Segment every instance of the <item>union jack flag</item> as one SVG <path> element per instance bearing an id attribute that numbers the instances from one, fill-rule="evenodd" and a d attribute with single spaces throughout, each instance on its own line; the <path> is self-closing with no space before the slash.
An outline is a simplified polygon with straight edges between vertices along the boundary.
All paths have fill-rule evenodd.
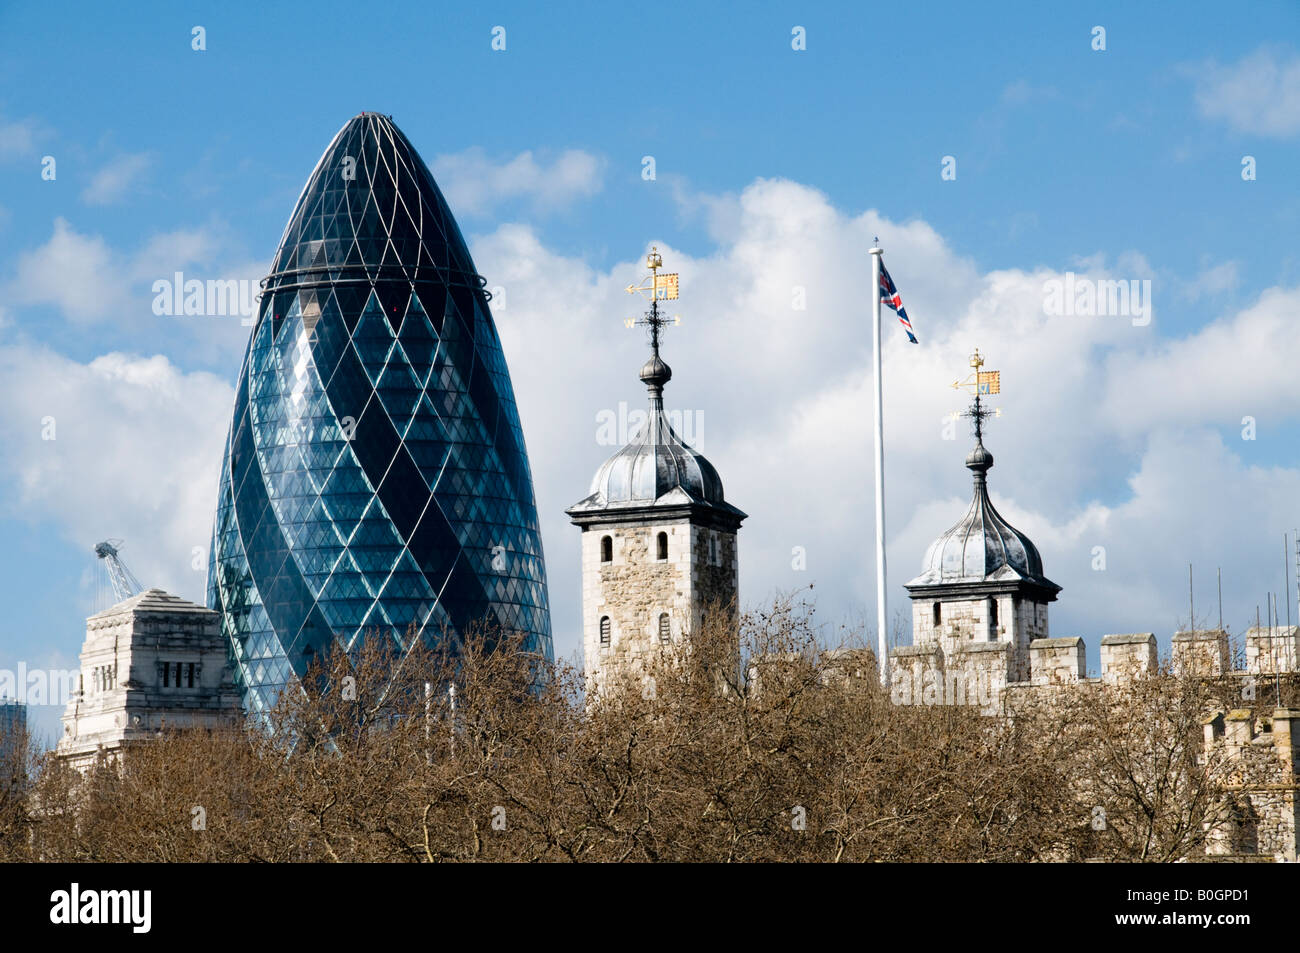
<path id="1" fill-rule="evenodd" d="M 880 263 L 880 283 L 879 292 L 881 302 L 895 312 L 904 328 L 911 343 L 919 343 L 914 335 L 910 321 L 902 304 L 900 296 L 893 281 L 888 272 L 881 256 Z"/>

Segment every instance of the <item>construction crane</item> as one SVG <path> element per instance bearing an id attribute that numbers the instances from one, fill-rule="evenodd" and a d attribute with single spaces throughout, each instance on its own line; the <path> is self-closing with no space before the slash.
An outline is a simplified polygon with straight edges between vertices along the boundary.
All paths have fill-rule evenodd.
<path id="1" fill-rule="evenodd" d="M 117 601 L 123 601 L 141 592 L 144 588 L 139 581 L 120 559 L 117 547 L 123 542 L 119 539 L 98 542 L 94 547 L 95 554 L 105 564 Z"/>

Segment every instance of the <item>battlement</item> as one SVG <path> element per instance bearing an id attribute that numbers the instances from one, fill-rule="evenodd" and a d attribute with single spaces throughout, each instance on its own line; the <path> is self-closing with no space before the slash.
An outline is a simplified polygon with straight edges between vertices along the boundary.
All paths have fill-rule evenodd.
<path id="1" fill-rule="evenodd" d="M 1287 673 L 1300 671 L 1300 626 L 1276 626 L 1272 627 L 1251 627 L 1246 634 L 1246 655 L 1247 671 L 1258 674 L 1268 674 Z"/>
<path id="2" fill-rule="evenodd" d="M 1217 677 L 1230 671 L 1229 637 L 1225 630 L 1185 630 L 1174 633 L 1171 642 L 1171 663 L 1176 674 L 1200 677 Z"/>
<path id="3" fill-rule="evenodd" d="M 1103 636 L 1100 646 L 1102 680 L 1109 684 L 1116 684 L 1137 677 L 1149 675 L 1158 669 L 1158 658 L 1157 641 L 1153 632 L 1144 633 L 1110 634 Z"/>
<path id="4" fill-rule="evenodd" d="M 1219 629 L 1174 632 L 1165 671 L 1213 683 L 1212 703 L 1223 707 L 1204 718 L 1201 760 L 1215 781 L 1219 799 L 1205 827 L 1205 853 L 1208 858 L 1296 860 L 1300 813 L 1300 708 L 1281 707 L 1282 697 L 1293 698 L 1300 681 L 1300 627 L 1251 628 L 1245 636 L 1245 669 L 1232 669 L 1229 634 Z M 1125 687 L 1162 671 L 1155 633 L 1105 634 L 1100 643 L 1101 677 L 1087 676 L 1086 647 L 1082 637 L 1032 639 L 1018 664 L 1014 642 L 972 640 L 944 646 L 936 641 L 891 650 L 891 700 L 900 705 L 960 705 L 978 709 L 982 714 L 1016 716 L 1049 705 L 1070 685 L 1101 691 Z M 1262 703 L 1277 691 L 1275 707 L 1236 708 L 1231 705 Z M 1027 670 L 1028 678 L 1014 677 Z"/>
<path id="5" fill-rule="evenodd" d="M 1079 637 L 1036 639 L 1029 644 L 1031 682 L 1036 685 L 1054 685 L 1075 683 L 1086 677 L 1086 647 L 1083 639 Z"/>
<path id="6" fill-rule="evenodd" d="M 890 653 L 891 680 L 921 684 L 926 680 L 961 679 L 991 687 L 996 694 L 1008 688 L 1032 687 L 1039 688 L 1093 682 L 1116 686 L 1155 674 L 1162 666 L 1154 632 L 1106 634 L 1100 641 L 1100 678 L 1090 677 L 1086 669 L 1086 643 L 1081 637 L 1035 638 L 1022 649 L 1015 642 L 972 639 L 945 643 L 933 639 L 916 645 L 895 647 Z M 1174 674 L 1213 679 L 1234 677 L 1243 681 L 1241 699 L 1254 701 L 1251 687 L 1258 676 L 1286 676 L 1291 681 L 1300 680 L 1300 626 L 1250 627 L 1245 636 L 1245 668 L 1233 668 L 1230 636 L 1221 629 L 1177 631 L 1172 635 L 1168 663 Z"/>

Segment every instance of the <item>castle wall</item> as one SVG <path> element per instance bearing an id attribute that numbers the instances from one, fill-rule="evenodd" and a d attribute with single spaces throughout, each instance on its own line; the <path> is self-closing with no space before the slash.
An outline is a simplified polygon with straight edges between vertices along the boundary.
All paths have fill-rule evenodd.
<path id="1" fill-rule="evenodd" d="M 1300 671 L 1300 626 L 1276 626 L 1272 627 L 1250 627 L 1246 636 L 1246 665 L 1248 671 L 1257 674 L 1270 674 Z"/>
<path id="2" fill-rule="evenodd" d="M 1074 683 L 1086 677 L 1086 649 L 1083 638 L 1077 637 L 1054 639 L 1039 639 L 1029 644 L 1029 651 L 1032 682 L 1037 685 L 1057 685 Z"/>
<path id="3" fill-rule="evenodd" d="M 1230 659 L 1227 633 L 1221 630 L 1176 631 L 1171 640 L 1171 660 L 1174 672 L 1202 677 L 1216 677 L 1230 671 Z"/>
<path id="4" fill-rule="evenodd" d="M 1151 674 L 1158 668 L 1157 642 L 1154 633 L 1131 633 L 1127 634 L 1109 634 L 1102 637 L 1100 649 L 1102 679 L 1109 684 L 1116 684 L 1122 681 Z"/>

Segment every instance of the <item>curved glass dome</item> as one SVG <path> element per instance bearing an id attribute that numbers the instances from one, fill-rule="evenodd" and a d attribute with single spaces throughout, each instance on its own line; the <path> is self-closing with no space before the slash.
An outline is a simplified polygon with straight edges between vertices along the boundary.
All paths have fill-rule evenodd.
<path id="1" fill-rule="evenodd" d="M 375 630 L 405 647 L 409 626 L 430 643 L 482 619 L 525 634 L 530 650 L 552 657 L 545 569 L 531 476 L 512 386 L 486 294 L 455 220 L 425 164 L 390 118 L 365 112 L 346 123 L 326 150 L 298 200 L 269 274 L 240 377 L 220 481 L 208 580 L 208 605 L 220 612 L 247 708 L 259 711 L 317 655 L 336 643 L 350 649 Z"/>

